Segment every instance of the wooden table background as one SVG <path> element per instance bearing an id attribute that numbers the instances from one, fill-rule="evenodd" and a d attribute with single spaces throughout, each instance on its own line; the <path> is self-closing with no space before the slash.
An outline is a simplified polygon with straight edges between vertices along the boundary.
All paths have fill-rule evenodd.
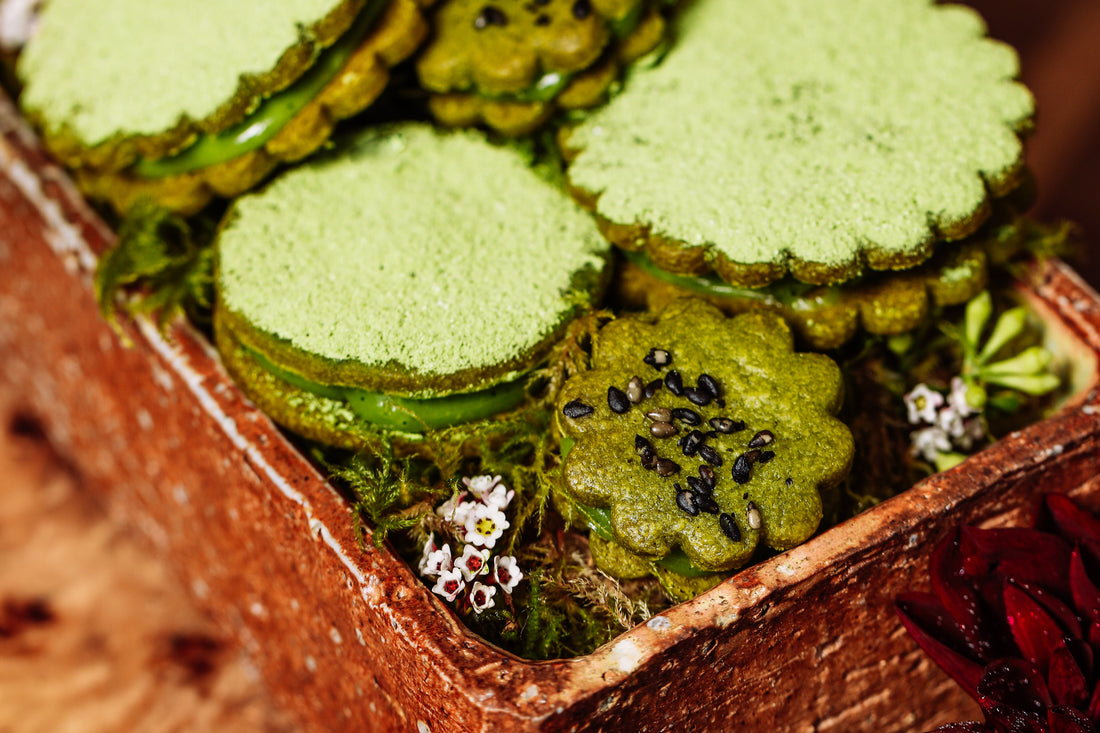
<path id="1" fill-rule="evenodd" d="M 0 733 L 226 731 L 292 731 L 294 726 L 272 705 L 246 659 L 193 606 L 188 594 L 150 553 L 138 533 L 113 520 L 81 488 L 79 476 L 52 452 L 33 424 L 20 420 L 0 427 Z M 1100 0 L 972 0 L 988 21 L 992 35 L 1016 45 L 1023 59 L 1024 78 L 1039 100 L 1039 132 L 1029 141 L 1028 160 L 1040 184 L 1040 197 L 1033 214 L 1046 221 L 1069 219 L 1080 223 L 1082 248 L 1074 263 L 1096 287 L 1100 281 L 1100 166 Z"/>

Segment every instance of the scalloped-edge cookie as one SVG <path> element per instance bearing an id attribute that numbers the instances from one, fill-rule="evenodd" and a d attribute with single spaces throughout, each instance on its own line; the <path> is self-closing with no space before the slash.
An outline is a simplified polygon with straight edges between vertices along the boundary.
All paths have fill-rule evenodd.
<path id="1" fill-rule="evenodd" d="M 286 426 L 314 440 L 354 448 L 380 430 L 408 436 L 488 419 L 525 401 L 527 375 L 543 360 L 574 317 L 584 313 L 602 295 L 609 248 L 587 215 L 556 187 L 537 176 L 515 150 L 494 146 L 476 131 L 439 132 L 425 123 L 367 128 L 332 154 L 320 156 L 282 176 L 262 190 L 235 200 L 221 226 L 215 243 L 218 260 L 215 330 L 227 366 L 245 393 Z"/>
<path id="2" fill-rule="evenodd" d="M 749 0 L 696 0 L 674 20 L 672 49 L 659 65 L 632 73 L 624 90 L 565 134 L 570 186 L 579 200 L 596 214 L 608 239 L 623 248 L 642 251 L 660 267 L 683 275 L 713 271 L 732 285 L 757 288 L 789 275 L 804 283 L 831 284 L 852 279 L 866 270 L 907 269 L 929 258 L 937 241 L 965 238 L 989 215 L 989 198 L 1007 195 L 1023 178 L 1021 135 L 1031 129 L 1034 101 L 1017 81 L 1018 61 L 1011 48 L 987 38 L 980 18 L 968 9 L 920 0 L 840 0 L 836 2 Z"/>
<path id="3" fill-rule="evenodd" d="M 826 355 L 793 352 L 793 335 L 780 317 L 770 313 L 748 313 L 730 319 L 702 300 L 684 299 L 672 303 L 652 320 L 625 316 L 603 327 L 594 339 L 591 369 L 565 382 L 555 413 L 564 441 L 572 442 L 563 464 L 563 492 L 578 505 L 607 510 L 615 542 L 641 558 L 662 559 L 679 547 L 696 570 L 713 573 L 745 565 L 758 545 L 787 550 L 814 534 L 822 516 L 821 492 L 836 485 L 848 472 L 855 451 L 850 431 L 835 416 L 842 399 L 841 370 Z"/>
<path id="4" fill-rule="evenodd" d="M 588 109 L 602 102 L 623 67 L 655 49 L 664 38 L 664 20 L 654 3 L 641 0 L 444 0 L 432 16 L 433 35 L 416 62 L 420 84 L 430 92 L 429 109 L 439 122 L 452 126 L 483 124 L 507 135 L 525 135 L 542 125 L 556 110 Z"/>
<path id="5" fill-rule="evenodd" d="M 428 33 L 420 8 L 432 0 L 297 0 L 257 9 L 249 2 L 211 6 L 175 0 L 153 3 L 122 0 L 91 4 L 76 0 L 53 0 L 45 11 L 41 29 L 21 56 L 18 73 L 24 85 L 20 105 L 43 134 L 47 147 L 74 171 L 77 182 L 89 197 L 105 200 L 123 213 L 140 197 L 185 214 L 194 213 L 215 196 L 232 197 L 252 188 L 280 163 L 298 161 L 325 143 L 337 122 L 362 111 L 378 97 L 389 79 L 389 68 L 411 55 Z"/>

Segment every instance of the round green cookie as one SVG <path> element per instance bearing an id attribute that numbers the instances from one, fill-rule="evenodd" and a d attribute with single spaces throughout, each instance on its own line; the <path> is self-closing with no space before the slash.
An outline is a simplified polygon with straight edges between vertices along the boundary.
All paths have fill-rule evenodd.
<path id="1" fill-rule="evenodd" d="M 198 210 L 214 195 L 233 196 L 251 188 L 279 163 L 298 160 L 325 143 L 336 122 L 364 109 L 379 95 L 388 80 L 389 68 L 412 53 L 428 31 L 418 6 L 431 0 L 293 0 L 272 4 L 248 0 L 226 3 L 215 0 L 108 0 L 91 3 L 80 0 L 52 0 L 43 11 L 41 27 L 20 58 L 18 72 L 24 88 L 19 104 L 42 131 L 47 146 L 76 172 L 77 181 L 89 196 L 107 200 L 121 211 L 143 196 L 186 214 Z"/>
<path id="2" fill-rule="evenodd" d="M 730 319 L 705 301 L 686 299 L 672 302 L 652 322 L 638 318 L 620 318 L 601 329 L 593 344 L 592 369 L 566 382 L 559 399 L 556 416 L 565 441 L 572 442 L 563 464 L 563 490 L 577 505 L 606 510 L 614 540 L 631 553 L 652 559 L 667 558 L 677 546 L 685 553 L 694 573 L 730 570 L 746 564 L 759 542 L 774 549 L 788 549 L 812 536 L 822 517 L 821 491 L 835 485 L 847 474 L 854 454 L 852 435 L 835 416 L 842 400 L 842 379 L 838 367 L 825 355 L 793 352 L 792 334 L 779 315 L 753 312 Z"/>
<path id="3" fill-rule="evenodd" d="M 260 192 L 240 198 L 228 213 L 217 240 L 217 334 L 229 368 L 249 395 L 290 428 L 324 442 L 357 447 L 372 430 L 416 433 L 493 415 L 523 400 L 523 378 L 546 354 L 573 316 L 587 308 L 603 289 L 607 247 L 588 216 L 554 187 L 536 176 L 514 151 L 491 146 L 477 133 L 439 133 L 422 124 L 375 128 L 351 140 L 343 150 L 290 172 Z"/>
<path id="4" fill-rule="evenodd" d="M 789 273 L 805 283 L 829 284 L 852 279 L 865 269 L 905 269 L 928 258 L 937 240 L 960 238 L 975 230 L 988 213 L 988 197 L 1005 195 L 1021 180 L 1021 134 L 1030 128 L 1034 104 L 1028 92 L 1016 82 L 1017 60 L 1010 48 L 985 38 L 982 22 L 971 10 L 919 0 L 738 0 L 698 0 L 687 5 L 674 23 L 675 44 L 661 65 L 632 74 L 625 90 L 570 131 L 565 142 L 573 158 L 567 174 L 581 201 L 595 212 L 611 240 L 627 249 L 644 250 L 657 265 L 680 274 L 714 270 L 732 284 L 758 288 Z"/>

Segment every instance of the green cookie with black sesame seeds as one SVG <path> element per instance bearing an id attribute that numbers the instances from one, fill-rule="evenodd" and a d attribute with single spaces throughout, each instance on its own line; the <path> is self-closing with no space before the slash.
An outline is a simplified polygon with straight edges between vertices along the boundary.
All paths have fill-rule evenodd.
<path id="1" fill-rule="evenodd" d="M 584 313 L 602 294 L 609 249 L 589 217 L 555 187 L 538 177 L 516 151 L 493 146 L 475 132 L 439 133 L 427 125 L 409 124 L 370 129 L 347 141 L 342 148 L 288 172 L 261 191 L 236 200 L 217 237 L 215 336 L 227 367 L 247 395 L 283 426 L 317 441 L 354 449 L 369 446 L 384 434 L 411 446 L 426 433 L 459 424 L 490 420 L 527 404 L 526 377 L 546 356 L 573 317 Z"/>
<path id="2" fill-rule="evenodd" d="M 1016 81 L 1018 62 L 1012 50 L 985 37 L 981 21 L 971 10 L 919 0 L 784 0 L 696 0 L 672 20 L 675 42 L 660 65 L 632 72 L 623 91 L 567 132 L 568 178 L 579 200 L 596 214 L 607 236 L 622 248 L 644 251 L 658 267 L 680 274 L 715 273 L 737 287 L 760 287 L 786 276 L 811 284 L 835 284 L 872 270 L 904 270 L 926 260 L 936 247 L 973 233 L 990 212 L 989 200 L 1009 193 L 1022 179 L 1021 135 L 1032 127 L 1033 101 Z"/>
<path id="3" fill-rule="evenodd" d="M 326 142 L 336 123 L 370 106 L 388 82 L 389 68 L 412 54 L 428 32 L 420 8 L 431 0 L 295 0 L 272 4 L 246 0 L 227 4 L 213 0 L 112 0 L 90 3 L 79 0 L 52 0 L 44 9 L 40 30 L 24 50 L 17 71 L 24 88 L 19 103 L 42 133 L 47 147 L 73 171 L 78 184 L 88 196 L 106 201 L 123 213 L 139 198 L 153 199 L 163 206 L 184 213 L 194 213 L 215 196 L 231 197 L 250 189 L 281 163 L 299 160 Z"/>
<path id="4" fill-rule="evenodd" d="M 702 300 L 684 299 L 672 303 L 652 320 L 624 316 L 602 328 L 594 338 L 591 369 L 565 382 L 555 414 L 563 439 L 563 491 L 595 532 L 634 553 L 681 575 L 719 572 L 742 567 L 760 544 L 780 550 L 795 546 L 815 533 L 822 516 L 821 492 L 835 486 L 849 471 L 855 449 L 850 431 L 835 417 L 843 395 L 840 369 L 825 355 L 793 352 L 791 331 L 776 314 L 752 313 L 729 318 Z M 672 557 L 682 550 L 683 560 Z"/>
<path id="5" fill-rule="evenodd" d="M 639 0 L 444 0 L 431 18 L 433 35 L 416 62 L 421 85 L 430 92 L 429 109 L 440 122 L 453 126 L 483 124 L 508 135 L 526 134 L 539 126 L 557 109 L 583 109 L 601 103 L 622 67 L 655 49 L 664 38 L 664 19 L 651 2 Z"/>

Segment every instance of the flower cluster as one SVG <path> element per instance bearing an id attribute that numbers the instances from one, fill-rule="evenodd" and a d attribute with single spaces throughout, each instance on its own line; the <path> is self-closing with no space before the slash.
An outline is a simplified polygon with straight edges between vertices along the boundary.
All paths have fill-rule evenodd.
<path id="1" fill-rule="evenodd" d="M 957 528 L 935 548 L 931 560 L 932 593 L 906 593 L 895 604 L 903 624 L 923 650 L 979 703 L 986 721 L 946 725 L 939 732 L 999 733 L 1014 732 L 1095 733 L 1100 723 L 1100 583 L 1100 521 L 1061 494 L 1047 494 L 1034 528 Z"/>
<path id="2" fill-rule="evenodd" d="M 980 408 L 976 407 L 970 395 L 973 390 L 958 376 L 952 380 L 950 393 L 946 397 L 923 383 L 904 396 L 910 424 L 924 426 L 911 433 L 911 452 L 934 464 L 941 470 L 962 456 L 955 451 L 969 451 L 985 437 L 985 428 L 982 421 Z"/>
<path id="3" fill-rule="evenodd" d="M 454 540 L 456 551 L 448 540 L 437 543 L 434 532 L 427 540 L 419 566 L 421 576 L 436 579 L 432 591 L 464 610 L 472 609 L 477 615 L 494 606 L 498 589 L 509 596 L 523 577 L 515 557 L 504 555 L 493 555 L 492 550 L 509 525 L 504 512 L 515 494 L 500 482 L 502 477 L 487 475 L 461 479 L 465 488 L 436 509 L 436 514 L 444 524 L 444 533 Z"/>

